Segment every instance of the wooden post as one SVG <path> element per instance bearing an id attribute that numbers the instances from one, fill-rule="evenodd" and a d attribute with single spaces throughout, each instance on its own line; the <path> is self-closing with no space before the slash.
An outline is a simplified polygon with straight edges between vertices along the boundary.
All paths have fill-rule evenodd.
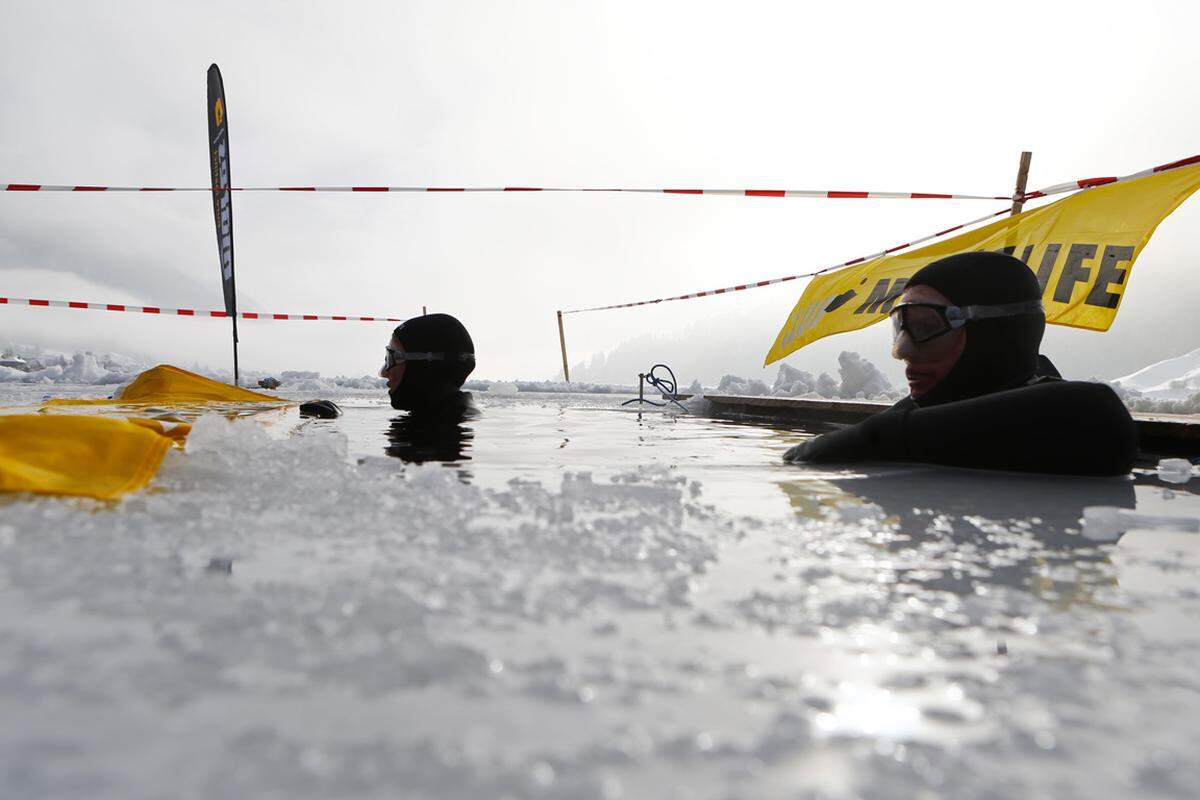
<path id="1" fill-rule="evenodd" d="M 1021 199 L 1026 191 L 1028 176 L 1032 154 L 1030 151 L 1023 151 L 1021 154 L 1011 210 L 1011 215 L 1016 215 L 1021 213 L 1024 203 L 1023 199 Z"/>
<path id="2" fill-rule="evenodd" d="M 422 307 L 422 316 L 427 315 L 427 312 L 426 307 L 424 304 Z"/>
<path id="3" fill-rule="evenodd" d="M 563 315 L 561 311 L 556 311 L 557 319 L 564 376 L 566 382 L 570 382 L 568 362 L 565 344 L 565 339 L 563 321 Z"/>

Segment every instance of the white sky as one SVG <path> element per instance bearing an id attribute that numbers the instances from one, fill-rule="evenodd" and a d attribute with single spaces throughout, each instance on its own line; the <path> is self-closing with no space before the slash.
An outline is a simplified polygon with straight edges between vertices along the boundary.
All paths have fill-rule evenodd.
<path id="1" fill-rule="evenodd" d="M 226 78 L 235 185 L 313 184 L 682 186 L 864 189 L 1008 193 L 1021 149 L 1034 151 L 1031 185 L 1133 171 L 1199 152 L 1197 6 L 1184 3 L 654 3 L 644 2 L 219 3 L 50 3 L 4 0 L 0 56 L 0 182 L 208 185 L 204 71 L 215 60 Z M 428 307 L 460 316 L 476 338 L 480 377 L 549 377 L 560 368 L 554 310 L 654 297 L 803 271 L 852 258 L 983 214 L 1004 203 L 788 200 L 626 195 L 259 195 L 234 198 L 238 287 L 243 310 L 406 316 Z M 218 309 L 222 303 L 210 201 L 206 195 L 0 194 L 0 294 Z M 1116 326 L 1106 335 L 1054 329 L 1045 348 L 1067 374 L 1112 376 L 1200 345 L 1195 305 L 1200 246 L 1200 201 L 1193 199 L 1168 219 L 1138 262 Z M 729 342 L 757 339 L 764 354 L 803 287 L 787 285 L 718 298 L 568 318 L 572 364 L 647 332 L 667 336 L 660 359 L 681 355 L 687 332 L 728 329 Z M 0 341 L 33 341 L 60 348 L 136 351 L 181 364 L 228 365 L 228 322 L 0 307 Z M 389 327 L 361 323 L 243 323 L 241 358 L 246 367 L 362 374 L 375 370 Z M 812 370 L 833 370 L 839 348 L 885 358 L 888 334 L 878 326 L 801 352 L 788 361 Z M 773 378 L 733 353 L 712 352 L 713 369 Z"/>

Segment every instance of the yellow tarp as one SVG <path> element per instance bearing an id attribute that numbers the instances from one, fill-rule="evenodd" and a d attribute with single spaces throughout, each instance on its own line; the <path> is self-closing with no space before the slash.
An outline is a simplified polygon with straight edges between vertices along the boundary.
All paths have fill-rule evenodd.
<path id="1" fill-rule="evenodd" d="M 765 360 L 768 365 L 818 339 L 838 333 L 861 329 L 884 319 L 912 274 L 932 261 L 959 252 L 997 250 L 1011 253 L 1033 269 L 1041 284 L 1049 323 L 1103 331 L 1111 326 L 1126 288 L 1133 264 L 1159 223 L 1200 186 L 1200 164 L 1089 189 L 1051 204 L 1001 220 L 953 238 L 907 252 L 886 256 L 812 279 L 783 326 Z"/>
<path id="2" fill-rule="evenodd" d="M 122 419 L 94 416 L 0 415 L 0 491 L 89 496 L 101 499 L 111 499 L 145 486 L 157 471 L 166 452 L 173 444 L 181 446 L 191 427 L 186 424 L 168 426 L 156 420 L 130 418 Z"/>
<path id="3" fill-rule="evenodd" d="M 212 403 L 287 403 L 279 398 L 222 383 L 170 365 L 160 365 L 142 373 L 112 399 L 51 399 L 42 405 L 51 406 L 114 404 L 139 404 L 161 406 L 187 406 Z"/>
<path id="4" fill-rule="evenodd" d="M 244 413 L 246 405 L 259 409 L 268 404 L 278 407 L 289 404 L 279 398 L 224 384 L 166 364 L 145 371 L 111 399 L 51 399 L 42 407 L 64 407 L 61 414 L 0 414 L 0 491 L 89 496 L 107 500 L 144 487 L 156 472 L 169 446 L 182 446 L 191 425 L 126 416 L 130 413 L 162 415 L 161 408 L 188 410 L 216 410 L 222 413 Z M 172 411 L 171 421 L 179 419 Z"/>

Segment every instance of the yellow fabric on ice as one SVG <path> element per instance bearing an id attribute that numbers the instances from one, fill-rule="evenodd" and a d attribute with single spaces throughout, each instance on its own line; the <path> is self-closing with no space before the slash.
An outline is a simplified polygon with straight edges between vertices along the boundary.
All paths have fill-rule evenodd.
<path id="1" fill-rule="evenodd" d="M 52 399 L 43 404 L 49 406 L 120 404 L 139 404 L 161 406 L 187 406 L 212 403 L 286 403 L 279 398 L 228 385 L 170 365 L 160 365 L 142 373 L 112 399 Z"/>
<path id="2" fill-rule="evenodd" d="M 960 252 L 995 250 L 1013 254 L 1035 271 L 1041 285 L 1048 323 L 1104 331 L 1111 326 L 1123 297 L 1134 262 L 1160 222 L 1200 187 L 1200 164 L 1085 190 L 1048 205 L 1000 220 L 964 234 L 917 249 L 883 257 L 816 277 L 808 284 L 765 358 L 768 365 L 820 338 L 865 327 L 885 319 L 908 279 L 931 261 Z"/>
<path id="3" fill-rule="evenodd" d="M 145 486 L 157 471 L 167 450 L 174 444 L 181 447 L 191 427 L 185 423 L 168 426 L 155 419 L 118 419 L 96 416 L 56 415 L 33 415 L 0 415 L 0 491 L 89 496 L 100 499 L 112 499 Z"/>

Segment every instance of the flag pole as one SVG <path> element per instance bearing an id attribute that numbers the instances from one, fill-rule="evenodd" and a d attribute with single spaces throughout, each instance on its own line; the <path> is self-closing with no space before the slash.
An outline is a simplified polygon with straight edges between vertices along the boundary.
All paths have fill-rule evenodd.
<path id="1" fill-rule="evenodd" d="M 557 320 L 564 377 L 565 381 L 569 384 L 570 380 L 567 353 L 565 343 L 565 338 L 563 320 L 563 312 L 560 310 L 556 312 L 557 316 Z"/>
<path id="2" fill-rule="evenodd" d="M 238 350 L 237 318 L 236 313 L 232 318 L 233 348 L 234 384 L 235 387 L 240 386 L 239 373 Z"/>
<path id="3" fill-rule="evenodd" d="M 1010 215 L 1014 216 L 1022 212 L 1024 201 L 1023 197 L 1027 187 L 1028 176 L 1032 155 L 1031 151 L 1022 151 L 1020 158 L 1013 198 L 1013 202 Z"/>

